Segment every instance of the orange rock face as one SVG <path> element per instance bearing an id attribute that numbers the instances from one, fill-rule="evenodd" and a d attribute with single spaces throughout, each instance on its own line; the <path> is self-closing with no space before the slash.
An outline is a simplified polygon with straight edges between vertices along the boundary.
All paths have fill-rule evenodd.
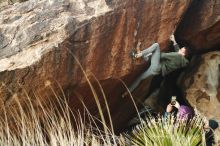
<path id="1" fill-rule="evenodd" d="M 17 93 L 20 99 L 25 100 L 24 89 L 29 93 L 30 97 L 35 93 L 44 100 L 44 97 L 49 97 L 53 94 L 47 85 L 51 83 L 54 89 L 58 91 L 58 84 L 62 88 L 69 99 L 71 108 L 75 111 L 82 109 L 82 105 L 78 99 L 78 97 L 82 98 L 86 105 L 93 114 L 98 114 L 94 99 L 85 77 L 80 67 L 75 58 L 77 58 L 82 66 L 85 73 L 89 78 L 95 87 L 104 111 L 106 110 L 98 85 L 92 75 L 94 75 L 101 84 L 109 104 L 113 121 L 117 129 L 125 126 L 125 122 L 131 117 L 134 112 L 134 107 L 130 98 L 122 99 L 120 94 L 126 90 L 118 79 L 123 79 L 129 85 L 135 78 L 139 74 L 147 67 L 143 61 L 135 62 L 129 56 L 129 52 L 137 46 L 139 41 L 141 44 L 140 48 L 143 49 L 149 46 L 154 42 L 158 42 L 161 46 L 161 50 L 168 50 L 169 37 L 173 32 L 190 3 L 192 0 L 180 0 L 174 1 L 170 0 L 164 1 L 145 1 L 129 0 L 121 2 L 119 6 L 114 2 L 108 5 L 110 11 L 105 11 L 96 16 L 96 10 L 92 8 L 88 9 L 91 4 L 85 4 L 85 14 L 79 10 L 77 11 L 68 11 L 71 5 L 65 4 L 62 9 L 58 9 L 59 3 L 56 6 L 54 10 L 58 10 L 61 12 L 67 12 L 62 15 L 71 14 L 71 16 L 78 15 L 72 19 L 66 19 L 64 24 L 60 24 L 65 17 L 59 16 L 56 22 L 49 21 L 41 27 L 41 22 L 38 26 L 31 28 L 35 22 L 29 24 L 29 21 L 38 21 L 39 17 L 35 17 L 28 19 L 24 19 L 25 23 L 20 23 L 18 28 L 23 28 L 24 31 L 31 31 L 29 39 L 23 39 L 24 43 L 20 43 L 22 47 L 18 45 L 19 51 L 15 50 L 9 55 L 5 54 L 1 54 L 0 79 L 6 86 L 2 86 L 0 90 L 2 103 L 9 107 L 14 105 L 12 94 Z M 15 44 L 10 43 L 6 37 L 10 35 L 1 34 L 4 41 L 4 52 L 7 52 L 6 48 L 10 50 Z M 16 24 L 16 26 L 23 16 L 19 16 L 17 22 L 13 22 L 13 19 L 7 18 L 7 23 Z M 49 25 L 56 29 L 50 34 L 44 32 Z M 146 86 L 150 83 L 146 80 L 139 91 L 146 92 Z M 3 17 L 10 17 L 9 13 L 12 8 L 10 6 L 10 10 L 3 10 Z M 29 11 L 25 11 L 23 6 L 23 13 L 34 13 L 37 6 Z M 49 14 L 44 17 L 43 22 L 47 22 L 45 19 L 50 19 Z M 27 61 L 21 60 L 17 60 L 16 57 L 26 59 L 27 56 Z M 5 23 L 6 19 L 0 22 Z M 81 21 L 86 16 L 86 20 Z M 5 30 L 4 25 L 0 25 Z M 51 17 L 55 14 L 54 12 Z"/>

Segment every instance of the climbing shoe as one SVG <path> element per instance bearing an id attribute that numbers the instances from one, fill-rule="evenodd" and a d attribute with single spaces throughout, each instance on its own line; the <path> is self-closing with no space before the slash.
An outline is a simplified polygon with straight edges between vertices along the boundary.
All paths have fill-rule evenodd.
<path id="1" fill-rule="evenodd" d="M 129 53 L 130 57 L 132 57 L 133 59 L 137 58 L 136 55 L 137 54 L 135 50 L 133 50 Z"/>

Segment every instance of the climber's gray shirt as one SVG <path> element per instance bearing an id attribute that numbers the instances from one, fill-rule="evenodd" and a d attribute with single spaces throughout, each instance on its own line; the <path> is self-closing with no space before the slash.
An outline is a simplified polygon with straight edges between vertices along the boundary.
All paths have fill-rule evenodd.
<path id="1" fill-rule="evenodd" d="M 177 51 L 177 52 L 161 53 L 161 57 L 160 61 L 161 65 L 161 71 L 163 76 L 167 75 L 168 74 L 177 69 L 187 66 L 189 62 L 187 58 L 182 55 L 178 53 L 179 47 L 177 43 L 175 46 L 174 44 L 175 51 Z"/>

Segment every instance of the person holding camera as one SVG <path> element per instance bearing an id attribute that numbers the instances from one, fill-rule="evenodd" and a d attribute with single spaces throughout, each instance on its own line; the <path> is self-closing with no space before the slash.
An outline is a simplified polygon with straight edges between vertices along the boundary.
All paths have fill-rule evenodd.
<path id="1" fill-rule="evenodd" d="M 176 108 L 177 112 L 177 117 L 181 119 L 188 119 L 193 117 L 194 116 L 194 112 L 193 109 L 188 106 L 184 105 L 180 105 L 178 101 L 176 101 L 176 96 L 172 96 L 171 102 L 168 104 L 166 109 L 165 116 L 167 116 L 173 112 L 174 112 Z"/>

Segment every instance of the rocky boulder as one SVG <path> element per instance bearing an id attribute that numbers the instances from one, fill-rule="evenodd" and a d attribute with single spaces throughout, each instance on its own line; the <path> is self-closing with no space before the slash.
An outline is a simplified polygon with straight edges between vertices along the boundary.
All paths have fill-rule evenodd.
<path id="1" fill-rule="evenodd" d="M 181 80 L 180 85 L 184 94 L 183 97 L 185 97 L 191 106 L 196 107 L 198 111 L 205 115 L 208 119 L 213 118 L 220 122 L 220 113 L 218 109 L 220 108 L 220 102 L 219 98 L 220 92 L 220 82 L 219 78 L 220 72 L 220 52 L 217 51 L 208 53 L 206 52 L 215 50 L 219 50 L 220 42 L 220 1 L 218 0 L 194 0 L 186 13 L 177 29 L 176 34 L 179 41 L 187 44 L 192 48 L 195 53 L 196 57 L 194 57 L 190 64 L 191 64 L 187 70 L 185 75 Z M 200 54 L 207 53 L 203 55 Z"/>
<path id="2" fill-rule="evenodd" d="M 197 52 L 204 52 L 210 50 L 218 50 L 220 45 L 220 1 L 218 0 L 194 0 L 192 4 L 178 27 L 176 34 L 177 34 L 180 41 L 187 43 Z"/>
<path id="3" fill-rule="evenodd" d="M 211 52 L 200 56 L 194 57 L 188 69 L 185 73 L 181 80 L 181 85 L 184 92 L 186 98 L 189 103 L 209 119 L 213 118 L 217 120 L 218 121 L 220 121 L 220 116 L 219 112 L 220 104 L 220 89 L 219 91 L 220 85 L 220 52 L 216 51 L 215 52 Z"/>

